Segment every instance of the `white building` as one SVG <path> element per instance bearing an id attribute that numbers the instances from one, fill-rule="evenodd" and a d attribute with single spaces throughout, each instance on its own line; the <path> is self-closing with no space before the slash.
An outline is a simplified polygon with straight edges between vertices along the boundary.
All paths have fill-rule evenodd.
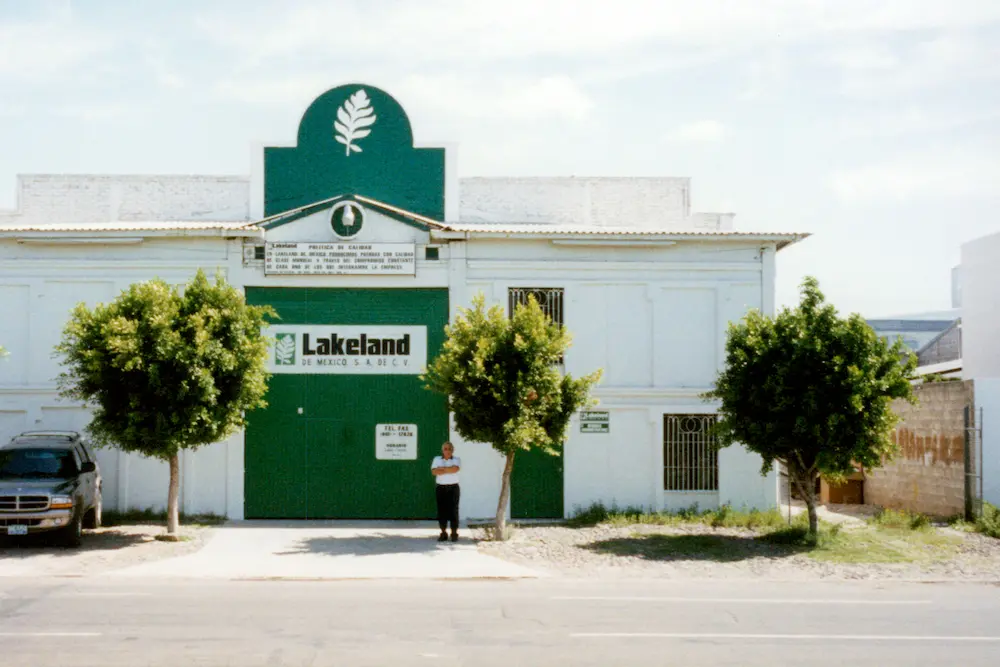
<path id="1" fill-rule="evenodd" d="M 1000 286 L 1000 232 L 968 242 L 962 246 L 960 271 L 963 338 L 962 343 L 962 373 L 964 378 L 973 380 L 977 413 L 982 413 L 983 487 L 983 499 L 1000 507 L 1000 408 Z"/>
<path id="2" fill-rule="evenodd" d="M 462 442 L 451 428 L 443 399 L 424 390 L 416 375 L 442 342 L 444 323 L 479 292 L 508 308 L 531 292 L 575 336 L 564 369 L 576 375 L 604 368 L 595 414 L 573 421 L 562 457 L 520 454 L 515 466 L 511 514 L 515 517 L 561 517 L 593 502 L 675 509 L 693 505 L 775 506 L 778 492 L 776 475 L 760 476 L 760 458 L 736 446 L 713 453 L 704 430 L 715 407 L 701 399 L 723 362 L 726 326 L 754 307 L 773 314 L 776 252 L 806 235 L 736 232 L 732 214 L 691 213 L 689 178 L 456 178 L 453 148 L 415 148 L 407 115 L 393 98 L 373 87 L 344 86 L 321 95 L 303 115 L 296 146 L 263 148 L 248 177 L 172 176 L 22 176 L 18 183 L 18 209 L 0 214 L 0 341 L 11 353 L 0 365 L 0 439 L 31 428 L 85 428 L 88 410 L 59 400 L 54 382 L 60 368 L 51 351 L 74 304 L 108 302 L 130 283 L 157 277 L 181 285 L 198 269 L 222 272 L 254 302 L 273 304 L 283 318 L 271 328 L 277 342 L 267 408 L 251 414 L 248 428 L 229 440 L 182 456 L 182 510 L 245 518 L 399 518 L 432 516 L 433 492 L 428 466 L 444 438 L 452 439 L 462 460 L 462 516 L 490 516 L 495 510 L 503 461 L 487 444 Z M 122 509 L 164 506 L 167 485 L 166 464 L 106 449 L 100 453 L 106 506 Z"/>

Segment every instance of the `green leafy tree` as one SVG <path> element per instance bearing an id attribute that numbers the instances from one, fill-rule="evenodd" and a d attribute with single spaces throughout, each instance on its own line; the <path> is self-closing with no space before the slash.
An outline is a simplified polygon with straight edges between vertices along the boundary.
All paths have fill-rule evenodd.
<path id="1" fill-rule="evenodd" d="M 56 349 L 62 356 L 65 369 L 59 379 L 62 396 L 93 405 L 93 418 L 87 430 L 95 442 L 167 461 L 170 469 L 167 534 L 175 537 L 178 529 L 179 452 L 226 439 L 244 424 L 244 412 L 263 406 L 268 377 L 265 367 L 269 343 L 262 333 L 266 315 L 273 315 L 272 309 L 247 305 L 241 293 L 227 284 L 220 275 L 212 285 L 201 270 L 182 292 L 159 279 L 132 285 L 109 304 L 100 304 L 91 310 L 81 303 L 75 308 Z"/>
<path id="2" fill-rule="evenodd" d="M 865 470 L 877 467 L 897 453 L 890 434 L 898 419 L 890 407 L 895 399 L 914 400 L 909 382 L 917 361 L 898 340 L 890 346 L 857 313 L 842 319 L 833 306 L 826 303 L 815 278 L 807 277 L 801 287 L 802 301 L 796 309 L 784 309 L 773 319 L 753 310 L 741 323 L 729 325 L 725 367 L 707 398 L 722 401 L 717 431 L 719 447 L 740 443 L 763 458 L 762 474 L 768 473 L 776 460 L 786 467 L 790 482 L 804 499 L 808 509 L 810 535 L 815 538 L 817 527 L 815 484 L 820 475 L 836 483 L 860 466 Z"/>
<path id="3" fill-rule="evenodd" d="M 499 305 L 487 308 L 482 294 L 474 298 L 472 309 L 461 309 L 453 324 L 446 328 L 446 342 L 423 376 L 428 389 L 447 396 L 457 431 L 465 440 L 488 443 L 505 458 L 495 523 L 497 539 L 506 537 L 506 514 L 510 491 L 510 479 L 516 452 L 539 448 L 552 455 L 558 455 L 564 441 L 569 420 L 574 412 L 591 404 L 590 391 L 601 375 L 600 370 L 578 379 L 560 373 L 556 366 L 571 343 L 569 333 L 545 314 L 532 297 L 526 305 L 518 305 L 509 319 Z"/>

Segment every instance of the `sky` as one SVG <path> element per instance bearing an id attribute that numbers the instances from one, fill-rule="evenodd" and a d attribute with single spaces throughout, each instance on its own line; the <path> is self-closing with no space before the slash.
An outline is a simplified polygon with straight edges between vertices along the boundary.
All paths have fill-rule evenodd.
<path id="1" fill-rule="evenodd" d="M 397 98 L 410 115 L 417 142 L 457 141 L 459 176 L 690 176 L 695 211 L 734 212 L 737 230 L 811 232 L 813 236 L 777 255 L 777 301 L 793 305 L 803 276 L 812 274 L 838 309 L 873 317 L 950 308 L 952 267 L 960 262 L 960 245 L 1000 228 L 1000 0 L 602 0 L 409 0 L 148 2 L 0 0 L 0 209 L 14 207 L 17 173 L 248 174 L 253 144 L 292 142 L 300 115 L 313 98 L 336 85 L 358 81 L 381 87 Z"/>

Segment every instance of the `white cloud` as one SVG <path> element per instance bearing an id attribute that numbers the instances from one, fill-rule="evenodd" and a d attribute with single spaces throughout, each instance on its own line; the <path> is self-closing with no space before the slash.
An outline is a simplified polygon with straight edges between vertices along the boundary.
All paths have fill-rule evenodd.
<path id="1" fill-rule="evenodd" d="M 881 30 L 961 29 L 1000 19 L 1000 4 L 989 0 L 943 3 L 931 0 L 882 1 L 874 10 L 870 0 L 759 0 L 702 0 L 696 3 L 680 0 L 620 0 L 612 4 L 602 0 L 507 0 L 500 11 L 491 3 L 456 0 L 425 0 L 418 3 L 400 3 L 380 11 L 371 11 L 372 5 L 318 2 L 273 4 L 262 9 L 237 12 L 210 10 L 198 18 L 197 26 L 214 41 L 239 51 L 245 62 L 262 63 L 279 56 L 300 53 L 389 60 L 409 64 L 418 63 L 514 59 L 525 60 L 540 56 L 599 56 L 631 49 L 640 61 L 642 46 L 709 47 L 741 48 L 752 45 L 814 41 L 817 36 L 842 37 L 845 32 Z"/>
<path id="2" fill-rule="evenodd" d="M 837 48 L 828 56 L 828 61 L 839 69 L 841 93 L 855 97 L 894 97 L 961 82 L 994 80 L 1000 78 L 1000 71 L 994 64 L 1000 57 L 1000 47 L 993 38 L 971 32 L 944 32 L 920 41 L 892 48 L 882 43 L 863 43 Z"/>
<path id="3" fill-rule="evenodd" d="M 82 29 L 67 18 L 55 18 L 36 22 L 0 22 L 0 78 L 29 81 L 54 75 L 69 75 L 83 67 L 92 59 L 111 50 L 113 44 L 90 29 Z"/>
<path id="4" fill-rule="evenodd" d="M 401 81 L 399 86 L 400 94 L 413 99 L 413 104 L 430 112 L 446 113 L 453 117 L 505 120 L 533 120 L 551 118 L 573 121 L 582 121 L 588 117 L 594 106 L 593 101 L 575 81 L 565 76 L 530 78 L 513 76 L 478 80 L 462 75 L 453 74 L 440 76 L 410 76 Z"/>
<path id="5" fill-rule="evenodd" d="M 728 131 L 725 125 L 718 121 L 709 119 L 705 119 L 683 124 L 677 127 L 668 134 L 668 140 L 680 143 L 699 143 L 703 144 L 720 143 L 726 138 Z"/>
<path id="6" fill-rule="evenodd" d="M 957 108 L 944 108 L 932 109 L 915 106 L 909 106 L 903 108 L 860 115 L 846 115 L 835 122 L 837 136 L 845 139 L 897 137 L 907 135 L 925 134 L 967 127 L 976 124 L 1000 121 L 1000 110 Z"/>
<path id="7" fill-rule="evenodd" d="M 869 201 L 884 202 L 933 197 L 964 197 L 997 195 L 996 184 L 1000 182 L 1000 159 L 983 151 L 970 150 L 907 155 L 893 160 L 836 171 L 830 176 L 829 185 L 838 198 L 849 203 Z"/>

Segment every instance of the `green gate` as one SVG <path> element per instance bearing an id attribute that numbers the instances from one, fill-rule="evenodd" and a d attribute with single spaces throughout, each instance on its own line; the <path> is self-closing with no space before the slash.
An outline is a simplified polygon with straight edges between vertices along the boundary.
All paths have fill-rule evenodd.
<path id="1" fill-rule="evenodd" d="M 429 464 L 449 435 L 446 399 L 424 389 L 418 375 L 274 374 L 270 380 L 266 408 L 249 413 L 245 439 L 245 517 L 250 518 L 353 518 L 376 519 L 431 518 L 435 515 L 434 487 Z M 403 325 L 427 327 L 428 363 L 444 342 L 444 330 L 448 317 L 448 292 L 444 289 L 247 288 L 247 303 L 273 306 L 282 325 Z M 417 460 L 378 460 L 375 454 L 375 424 L 417 424 Z"/>
<path id="2" fill-rule="evenodd" d="M 550 455 L 539 449 L 517 452 L 511 476 L 511 517 L 515 519 L 556 518 L 564 518 L 563 451 L 557 456 Z"/>

